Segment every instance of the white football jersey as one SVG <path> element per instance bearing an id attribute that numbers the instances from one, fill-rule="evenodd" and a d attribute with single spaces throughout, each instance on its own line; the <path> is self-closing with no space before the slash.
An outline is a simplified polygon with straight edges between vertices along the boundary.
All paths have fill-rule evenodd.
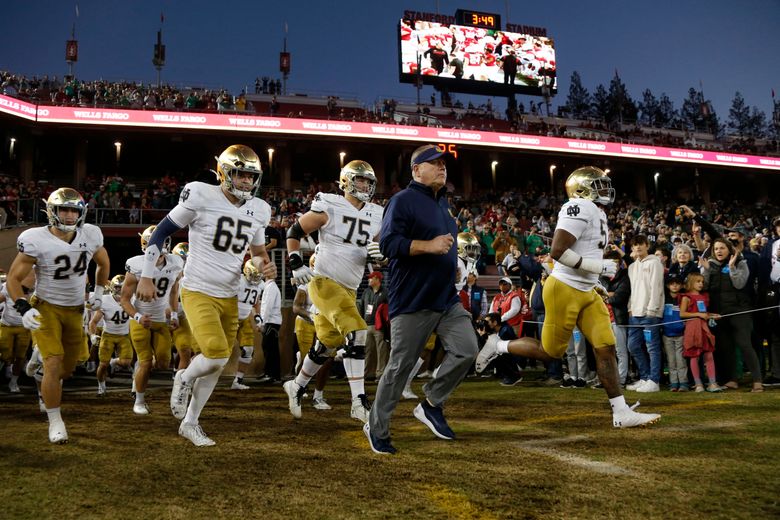
<path id="1" fill-rule="evenodd" d="M 367 203 L 359 210 L 341 195 L 318 193 L 311 205 L 311 211 L 324 212 L 328 215 L 328 221 L 319 231 L 319 250 L 313 272 L 331 279 L 352 290 L 356 290 L 362 280 L 365 268 L 367 255 L 367 244 L 377 236 L 381 227 L 383 208 L 373 203 Z"/>
<path id="2" fill-rule="evenodd" d="M 14 307 L 9 294 L 8 294 L 6 285 L 4 282 L 0 291 L 0 292 L 8 304 L 4 306 L 0 320 L 3 325 L 14 326 L 22 326 L 22 316 L 18 313 Z"/>
<path id="3" fill-rule="evenodd" d="M 125 335 L 129 334 L 129 321 L 130 317 L 124 310 L 112 294 L 104 294 L 102 301 L 102 306 L 100 310 L 103 312 L 103 318 L 102 320 L 104 333 L 106 332 L 117 335 Z"/>
<path id="4" fill-rule="evenodd" d="M 166 322 L 165 310 L 169 307 L 170 293 L 175 282 L 184 267 L 184 262 L 178 255 L 164 254 L 165 261 L 162 266 L 156 266 L 153 278 L 153 282 L 156 289 L 155 298 L 150 302 L 144 302 L 139 300 L 133 295 L 131 302 L 138 312 L 150 315 L 153 322 Z M 144 255 L 138 255 L 127 260 L 125 268 L 128 273 L 132 273 L 139 280 L 141 276 L 144 263 Z"/>
<path id="5" fill-rule="evenodd" d="M 577 198 L 568 200 L 562 207 L 558 215 L 557 229 L 562 229 L 570 233 L 577 239 L 570 249 L 584 258 L 602 260 L 604 251 L 609 239 L 606 213 L 590 200 Z M 595 286 L 600 275 L 571 268 L 556 262 L 551 275 L 570 286 L 581 291 L 589 291 Z"/>
<path id="6" fill-rule="evenodd" d="M 460 277 L 457 281 L 456 279 L 455 287 L 457 291 L 461 291 L 467 282 L 468 274 L 472 272 L 476 274 L 476 263 L 473 259 L 469 258 L 463 259 L 462 257 L 458 256 L 457 260 Z"/>
<path id="7" fill-rule="evenodd" d="M 29 229 L 20 234 L 17 240 L 17 250 L 36 259 L 35 270 L 36 274 L 35 295 L 48 303 L 64 306 L 79 306 L 84 304 L 85 298 L 87 268 L 95 252 L 103 246 L 103 236 L 99 227 L 89 224 L 83 224 L 76 232 L 75 236 L 70 243 L 55 236 L 47 226 Z"/>
<path id="8" fill-rule="evenodd" d="M 265 227 L 270 223 L 271 209 L 266 202 L 258 198 L 254 198 L 237 207 L 230 202 L 219 186 L 198 182 L 186 184 L 180 195 L 179 203 L 168 215 L 173 222 L 182 227 L 189 225 L 189 252 L 181 284 L 184 288 L 220 298 L 237 297 L 244 258 L 249 245 L 265 245 Z"/>
<path id="9" fill-rule="evenodd" d="M 241 276 L 238 295 L 238 316 L 239 320 L 244 320 L 251 314 L 252 310 L 263 290 L 264 285 L 261 281 L 259 284 L 252 284 L 247 280 L 245 276 Z"/>

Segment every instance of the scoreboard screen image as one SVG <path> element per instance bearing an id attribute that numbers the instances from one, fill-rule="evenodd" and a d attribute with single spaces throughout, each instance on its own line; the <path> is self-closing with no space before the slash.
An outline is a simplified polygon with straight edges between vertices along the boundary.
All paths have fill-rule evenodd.
<path id="1" fill-rule="evenodd" d="M 550 38 L 470 26 L 452 25 L 426 21 L 402 19 L 399 26 L 400 81 L 406 83 L 422 83 L 445 88 L 453 92 L 480 93 L 490 95 L 506 95 L 513 93 L 543 95 L 545 86 L 549 87 L 551 95 L 557 92 L 556 61 L 554 43 Z"/>

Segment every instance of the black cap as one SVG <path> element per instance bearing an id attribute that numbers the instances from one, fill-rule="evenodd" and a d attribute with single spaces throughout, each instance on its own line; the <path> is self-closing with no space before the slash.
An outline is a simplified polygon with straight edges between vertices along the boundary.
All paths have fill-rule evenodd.
<path id="1" fill-rule="evenodd" d="M 680 284 L 684 284 L 684 280 L 680 275 L 676 274 L 668 274 L 666 278 L 666 284 L 676 283 Z"/>

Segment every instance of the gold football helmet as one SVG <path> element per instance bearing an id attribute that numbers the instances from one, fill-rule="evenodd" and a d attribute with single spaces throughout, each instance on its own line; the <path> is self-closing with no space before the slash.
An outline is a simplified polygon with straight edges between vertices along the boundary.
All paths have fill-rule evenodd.
<path id="1" fill-rule="evenodd" d="M 121 274 L 117 274 L 110 280 L 109 287 L 111 294 L 117 297 L 120 296 L 125 279 L 125 275 Z"/>
<path id="2" fill-rule="evenodd" d="M 470 258 L 475 261 L 478 260 L 481 254 L 481 246 L 477 238 L 473 233 L 466 232 L 462 232 L 457 235 L 457 241 L 458 255 L 463 258 Z"/>
<path id="3" fill-rule="evenodd" d="M 75 190 L 71 188 L 59 188 L 50 194 L 46 202 L 46 212 L 49 224 L 63 232 L 71 232 L 82 226 L 86 218 L 87 208 L 86 204 L 82 196 Z M 79 216 L 74 225 L 67 225 L 62 222 L 59 217 L 58 210 L 63 207 L 79 210 Z"/>
<path id="4" fill-rule="evenodd" d="M 178 242 L 173 248 L 171 252 L 172 254 L 180 256 L 184 260 L 186 261 L 188 255 L 189 249 L 188 242 Z"/>
<path id="5" fill-rule="evenodd" d="M 156 225 L 153 225 L 146 228 L 143 232 L 139 234 L 140 238 L 141 246 L 141 250 L 145 252 L 149 242 L 156 228 Z M 164 242 L 163 249 L 160 254 L 167 253 L 170 249 L 171 242 L 171 238 L 167 237 Z"/>
<path id="6" fill-rule="evenodd" d="M 218 157 L 214 157 L 217 161 L 217 167 L 216 174 L 221 186 L 233 195 L 244 200 L 251 200 L 259 188 L 262 176 L 262 169 L 259 158 L 255 152 L 247 146 L 243 145 L 231 145 Z M 254 180 L 250 191 L 243 191 L 236 188 L 234 184 L 233 177 L 237 172 L 250 172 L 253 176 Z"/>
<path id="7" fill-rule="evenodd" d="M 610 204 L 614 201 L 615 191 L 612 187 L 611 180 L 604 171 L 596 167 L 590 166 L 586 166 L 578 169 L 571 173 L 567 179 L 565 185 L 566 192 L 569 198 L 578 198 L 590 200 L 596 203 L 604 205 Z"/>
<path id="8" fill-rule="evenodd" d="M 243 269 L 243 273 L 247 281 L 252 284 L 258 284 L 262 281 L 263 277 L 262 273 L 259 271 L 250 258 L 244 264 Z"/>
<path id="9" fill-rule="evenodd" d="M 377 180 L 373 168 L 367 162 L 360 160 L 353 160 L 343 167 L 340 172 L 339 187 L 345 194 L 349 194 L 363 202 L 369 202 L 374 194 Z M 368 182 L 368 186 L 362 191 L 358 189 L 356 182 L 356 178 L 363 178 Z"/>

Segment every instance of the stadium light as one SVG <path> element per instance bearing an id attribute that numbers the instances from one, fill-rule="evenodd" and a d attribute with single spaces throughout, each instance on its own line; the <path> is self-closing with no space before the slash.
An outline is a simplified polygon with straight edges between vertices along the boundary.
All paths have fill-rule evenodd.
<path id="1" fill-rule="evenodd" d="M 15 146 L 16 138 L 11 137 L 10 139 L 9 152 L 9 157 L 12 158 L 14 157 L 14 150 Z"/>
<path id="2" fill-rule="evenodd" d="M 346 152 L 343 152 L 343 151 L 339 153 L 340 163 L 340 167 L 343 168 L 344 166 L 344 161 L 346 154 Z"/>
<path id="3" fill-rule="evenodd" d="M 655 171 L 654 176 L 655 197 L 657 201 L 659 194 L 659 181 L 660 173 Z"/>
<path id="4" fill-rule="evenodd" d="M 557 167 L 557 166 L 553 164 L 554 165 L 550 165 L 549 169 L 550 179 L 550 187 L 551 195 L 553 196 L 555 195 L 554 182 L 554 172 Z"/>
<path id="5" fill-rule="evenodd" d="M 269 171 L 269 175 L 272 174 L 273 164 L 273 155 L 275 151 L 273 148 L 268 148 L 267 151 L 268 155 Z"/>
<path id="6" fill-rule="evenodd" d="M 495 160 L 491 162 L 492 181 L 494 189 L 495 189 L 497 184 L 496 179 L 496 167 L 499 163 Z"/>
<path id="7" fill-rule="evenodd" d="M 115 141 L 114 144 L 116 151 L 116 159 L 117 163 L 119 163 L 121 158 L 121 151 L 122 143 L 119 141 Z"/>

